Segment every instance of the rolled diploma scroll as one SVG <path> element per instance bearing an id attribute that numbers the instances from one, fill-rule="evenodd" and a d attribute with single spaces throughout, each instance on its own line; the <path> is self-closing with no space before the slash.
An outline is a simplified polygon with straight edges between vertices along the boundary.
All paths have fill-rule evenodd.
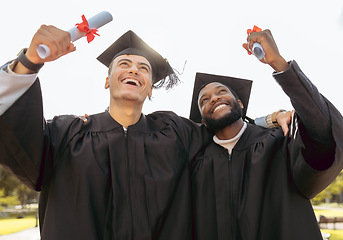
<path id="1" fill-rule="evenodd" d="M 265 53 L 262 47 L 259 43 L 255 42 L 253 45 L 253 46 L 252 50 L 254 55 L 260 60 L 264 58 L 265 57 Z"/>
<path id="2" fill-rule="evenodd" d="M 109 12 L 103 11 L 92 17 L 87 20 L 88 21 L 89 29 L 97 29 L 113 20 L 112 16 Z M 77 26 L 75 26 L 69 30 L 67 31 L 69 32 L 71 37 L 71 41 L 73 42 L 77 40 L 86 35 L 86 33 L 81 31 L 77 29 Z M 37 52 L 39 56 L 41 59 L 45 59 L 46 57 L 50 56 L 50 51 L 49 47 L 43 44 L 42 44 L 37 47 Z"/>

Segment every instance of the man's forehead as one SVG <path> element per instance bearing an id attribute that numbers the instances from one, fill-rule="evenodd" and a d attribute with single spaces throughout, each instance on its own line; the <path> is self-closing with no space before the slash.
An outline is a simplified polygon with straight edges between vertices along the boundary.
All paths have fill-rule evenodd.
<path id="1" fill-rule="evenodd" d="M 199 98 L 208 91 L 213 90 L 211 89 L 216 89 L 224 87 L 225 88 L 231 92 L 231 90 L 225 85 L 221 83 L 217 82 L 212 82 L 207 84 L 202 87 L 199 93 Z"/>
<path id="2" fill-rule="evenodd" d="M 137 61 L 139 62 L 149 64 L 147 65 L 151 66 L 150 62 L 144 57 L 139 55 L 135 55 L 127 54 L 125 55 L 120 55 L 118 56 L 114 59 L 112 60 L 118 62 L 118 61 L 126 59 L 132 61 Z"/>

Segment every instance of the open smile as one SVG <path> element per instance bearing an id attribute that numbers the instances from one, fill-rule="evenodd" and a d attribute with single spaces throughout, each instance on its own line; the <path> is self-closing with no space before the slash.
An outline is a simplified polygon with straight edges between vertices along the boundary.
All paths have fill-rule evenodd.
<path id="1" fill-rule="evenodd" d="M 142 86 L 141 82 L 136 79 L 130 78 L 126 78 L 120 82 L 124 83 L 122 84 L 126 84 L 134 86 L 140 87 Z"/>
<path id="2" fill-rule="evenodd" d="M 220 104 L 220 105 L 214 108 L 213 113 L 214 113 L 222 108 L 228 106 L 225 104 Z"/>
<path id="3" fill-rule="evenodd" d="M 218 103 L 212 106 L 211 110 L 210 108 L 210 113 L 212 114 L 223 109 L 224 108 L 230 105 L 231 104 L 224 102 L 226 103 L 220 102 L 222 103 Z"/>

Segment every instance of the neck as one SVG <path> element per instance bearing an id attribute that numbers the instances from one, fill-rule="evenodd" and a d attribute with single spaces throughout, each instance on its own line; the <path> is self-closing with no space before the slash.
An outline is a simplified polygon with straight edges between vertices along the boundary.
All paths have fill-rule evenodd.
<path id="1" fill-rule="evenodd" d="M 138 104 L 137 106 L 137 102 L 131 101 L 124 101 L 124 103 L 123 103 L 119 101 L 111 101 L 110 103 L 109 112 L 112 118 L 115 120 L 124 127 L 128 129 L 128 126 L 132 125 L 138 122 L 141 116 L 143 104 Z"/>
<path id="2" fill-rule="evenodd" d="M 225 127 L 225 128 L 219 130 L 214 134 L 216 135 L 218 139 L 222 140 L 226 140 L 234 138 L 240 131 L 242 128 L 244 123 L 242 118 L 240 118 L 240 119 L 230 125 Z"/>

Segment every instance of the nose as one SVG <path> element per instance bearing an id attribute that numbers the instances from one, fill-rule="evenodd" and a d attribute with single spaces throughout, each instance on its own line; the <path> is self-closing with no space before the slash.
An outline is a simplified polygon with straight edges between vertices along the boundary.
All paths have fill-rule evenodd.
<path id="1" fill-rule="evenodd" d="M 129 73 L 136 75 L 138 74 L 138 70 L 139 70 L 137 66 L 134 64 L 133 63 L 129 69 Z"/>
<path id="2" fill-rule="evenodd" d="M 217 95 L 212 95 L 211 99 L 210 103 L 211 101 L 211 105 L 215 103 L 219 100 L 221 99 L 221 97 Z"/>

